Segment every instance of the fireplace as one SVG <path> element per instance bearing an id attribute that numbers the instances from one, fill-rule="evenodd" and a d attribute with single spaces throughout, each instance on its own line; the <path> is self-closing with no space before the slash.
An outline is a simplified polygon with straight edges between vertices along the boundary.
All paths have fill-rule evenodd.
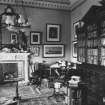
<path id="1" fill-rule="evenodd" d="M 28 73 L 28 57 L 29 53 L 0 53 L 0 68 L 3 74 L 5 79 L 12 78 L 17 78 L 17 77 L 25 81 L 26 82 L 28 82 L 29 81 L 28 76 L 29 78 Z M 11 77 L 8 76 L 11 75 Z"/>

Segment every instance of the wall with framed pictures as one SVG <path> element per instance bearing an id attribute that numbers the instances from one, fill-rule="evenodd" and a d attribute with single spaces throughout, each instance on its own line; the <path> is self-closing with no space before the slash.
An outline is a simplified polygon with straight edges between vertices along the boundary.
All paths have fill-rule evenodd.
<path id="1" fill-rule="evenodd" d="M 28 12 L 27 11 L 28 15 L 29 16 L 33 18 L 31 18 L 32 20 L 31 29 L 28 30 L 28 29 L 25 30 L 25 34 L 27 38 L 28 50 L 30 47 L 32 52 L 37 49 L 35 46 L 37 46 L 38 45 L 40 50 L 39 51 L 39 55 L 37 57 L 42 60 L 46 60 L 46 58 L 43 58 L 42 54 L 43 50 L 43 45 L 49 44 L 53 45 L 54 44 L 58 45 L 58 44 L 62 45 L 63 44 L 66 46 L 65 51 L 67 53 L 63 55 L 66 55 L 61 58 L 62 59 L 69 59 L 70 57 L 70 53 L 72 53 L 68 51 L 70 51 L 70 43 L 69 45 L 70 38 L 69 40 L 70 36 L 70 12 L 66 11 L 58 10 L 57 11 L 49 9 L 31 8 L 26 7 Z M 7 30 L 3 30 L 2 33 L 2 44 L 11 44 L 11 32 L 13 31 L 9 32 Z M 60 59 L 58 57 L 53 59 L 53 58 L 48 57 L 48 61 L 54 62 L 56 59 Z M 41 36 L 37 34 L 40 34 L 40 33 L 35 33 L 37 32 L 41 32 Z M 4 7 L 1 6 L 0 8 L 2 8 L 1 11 Z M 52 34 L 53 33 L 56 35 L 52 36 Z M 34 50 L 33 46 L 34 47 L 36 48 Z M 36 13 L 36 14 L 32 14 L 34 13 Z M 19 36 L 20 35 L 16 36 L 19 37 Z M 35 52 L 37 52 L 36 50 Z M 33 13 L 32 12 L 33 10 Z"/>
<path id="2" fill-rule="evenodd" d="M 35 45 L 39 45 L 42 46 L 42 57 L 45 58 L 63 58 L 65 55 L 65 47 L 63 43 L 62 45 L 61 38 L 61 24 L 55 24 L 49 23 L 51 24 L 46 24 L 46 42 L 48 42 L 47 44 L 43 43 L 40 42 L 43 40 L 41 36 L 42 36 L 42 32 L 36 31 L 31 31 L 30 34 L 30 45 L 31 45 L 30 49 L 31 53 L 34 53 L 35 55 L 39 56 L 39 53 L 38 54 L 35 54 L 36 53 L 36 49 L 38 53 L 39 51 L 39 48 L 36 48 Z M 48 43 L 50 42 L 51 44 Z M 56 41 L 56 45 L 55 43 Z M 40 50 L 41 52 L 41 49 Z"/>
<path id="3" fill-rule="evenodd" d="M 61 39 L 62 34 L 61 33 L 61 24 L 47 23 L 46 26 L 46 40 L 42 43 L 41 43 L 43 39 L 42 40 L 43 33 L 39 31 L 31 31 L 30 34 L 30 47 L 31 45 L 30 50 L 30 52 L 34 54 L 36 56 L 34 57 L 39 56 L 39 51 L 41 52 L 42 52 L 42 57 L 45 58 L 63 58 L 65 55 L 65 46 L 66 45 L 62 44 Z M 35 45 L 42 46 L 40 47 L 34 47 L 37 46 Z M 40 48 L 41 49 L 40 50 L 38 49 Z M 55 43 L 56 41 L 56 45 Z M 45 43 L 46 42 L 48 43 Z M 42 47 L 42 50 L 41 48 Z"/>
<path id="4" fill-rule="evenodd" d="M 40 56 L 36 57 L 42 60 L 46 60 L 46 58 L 43 58 L 42 54 L 43 52 L 43 45 L 49 44 L 53 45 L 51 44 L 57 44 L 55 45 L 62 44 L 60 45 L 64 44 L 66 46 L 65 51 L 66 52 L 65 56 L 60 59 L 64 59 L 62 58 L 66 59 L 70 59 L 70 53 L 72 53 L 68 51 L 70 51 L 70 43 L 69 45 L 70 37 L 70 12 L 66 11 L 58 10 L 57 11 L 50 9 L 31 8 L 26 7 L 28 12 L 27 12 L 29 17 L 30 16 L 32 20 L 31 29 L 29 30 L 26 29 L 25 34 L 27 38 L 28 44 L 28 49 L 32 47 L 33 47 L 37 48 L 35 46 L 38 45 L 40 50 L 39 51 L 39 55 Z M 6 34 L 5 32 L 3 33 L 2 42 L 3 42 L 8 44 L 10 40 L 10 34 L 8 35 L 8 31 Z M 47 60 L 52 62 L 57 61 L 55 60 L 60 58 L 48 58 L 49 59 Z M 42 37 L 39 37 L 40 35 L 39 35 L 35 32 L 41 32 L 42 35 L 41 36 Z M 55 35 L 53 36 L 50 34 L 48 33 L 55 33 Z M 33 14 L 34 12 L 36 14 Z M 8 36 L 8 40 L 7 37 L 7 35 Z M 34 39 L 35 37 L 35 41 Z M 31 48 L 33 49 L 35 49 L 33 48 Z M 32 12 L 33 10 L 33 13 Z M 47 31 L 48 30 L 50 31 Z"/>

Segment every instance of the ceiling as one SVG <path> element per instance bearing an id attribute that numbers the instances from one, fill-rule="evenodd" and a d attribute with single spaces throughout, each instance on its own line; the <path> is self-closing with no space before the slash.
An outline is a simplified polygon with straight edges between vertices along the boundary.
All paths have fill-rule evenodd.
<path id="1" fill-rule="evenodd" d="M 4 4 L 19 5 L 23 5 L 33 7 L 47 8 L 56 9 L 67 10 L 71 10 L 78 6 L 79 5 L 86 0 L 0 0 L 0 4 Z"/>

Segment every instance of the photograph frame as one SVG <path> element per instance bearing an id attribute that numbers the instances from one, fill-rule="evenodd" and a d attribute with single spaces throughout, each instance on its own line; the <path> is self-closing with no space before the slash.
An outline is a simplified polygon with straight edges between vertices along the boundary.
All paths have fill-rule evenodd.
<path id="1" fill-rule="evenodd" d="M 46 45 L 43 45 L 43 57 L 46 58 L 55 58 L 64 57 L 65 55 L 65 48 L 64 44 L 59 44 L 61 45 L 57 44 L 50 44 Z"/>
<path id="2" fill-rule="evenodd" d="M 10 41 L 12 43 L 17 43 L 17 34 L 15 33 L 11 33 L 11 34 L 10 38 L 11 36 Z"/>
<path id="3" fill-rule="evenodd" d="M 77 58 L 77 41 L 73 41 L 72 44 L 72 54 L 74 58 Z"/>
<path id="4" fill-rule="evenodd" d="M 37 45 L 41 44 L 41 36 L 42 32 L 38 31 L 31 31 L 30 34 L 30 44 L 33 45 Z"/>
<path id="5" fill-rule="evenodd" d="M 46 26 L 46 41 L 49 42 L 60 42 L 61 40 L 61 24 L 53 24 L 47 23 Z"/>

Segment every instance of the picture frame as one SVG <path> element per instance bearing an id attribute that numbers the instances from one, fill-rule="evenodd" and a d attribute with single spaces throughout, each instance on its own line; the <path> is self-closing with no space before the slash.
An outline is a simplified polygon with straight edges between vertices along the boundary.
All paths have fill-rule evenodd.
<path id="1" fill-rule="evenodd" d="M 74 39 L 77 40 L 77 32 L 76 31 L 77 29 L 80 25 L 80 21 L 78 21 L 73 24 L 74 30 Z"/>
<path id="2" fill-rule="evenodd" d="M 17 43 L 17 34 L 15 33 L 11 33 L 10 43 L 11 42 L 13 44 Z"/>
<path id="3" fill-rule="evenodd" d="M 60 42 L 61 38 L 61 25 L 59 24 L 46 24 L 46 41 L 49 42 Z"/>
<path id="4" fill-rule="evenodd" d="M 73 41 L 72 44 L 72 54 L 74 58 L 77 58 L 77 41 Z"/>
<path id="5" fill-rule="evenodd" d="M 30 34 L 30 44 L 33 45 L 37 44 L 41 44 L 41 35 L 42 33 L 38 31 L 31 31 Z"/>
<path id="6" fill-rule="evenodd" d="M 52 58 L 64 57 L 65 53 L 65 50 L 64 45 L 55 45 L 49 44 L 51 45 L 43 45 L 43 57 L 51 58 L 54 57 Z"/>

